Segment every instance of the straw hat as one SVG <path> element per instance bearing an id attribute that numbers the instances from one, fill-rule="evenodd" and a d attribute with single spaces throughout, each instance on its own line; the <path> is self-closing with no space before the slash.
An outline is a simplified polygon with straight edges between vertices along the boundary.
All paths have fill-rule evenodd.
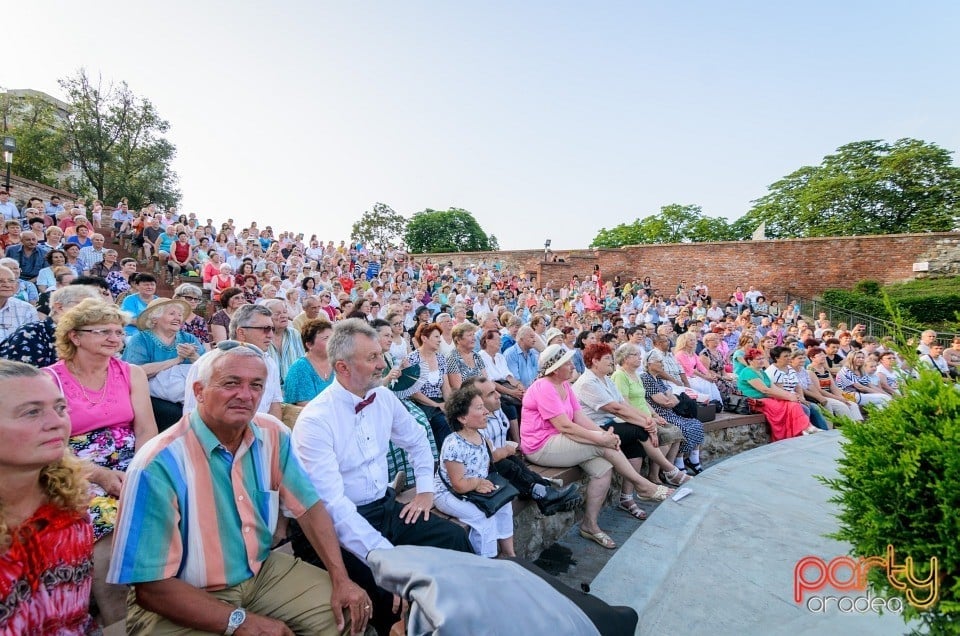
<path id="1" fill-rule="evenodd" d="M 138 316 L 136 324 L 137 328 L 143 331 L 148 330 L 147 320 L 154 310 L 170 304 L 175 304 L 181 307 L 183 314 L 183 322 L 191 317 L 192 309 L 189 304 L 185 301 L 177 299 L 163 298 L 154 298 L 148 305 Z"/>
<path id="2" fill-rule="evenodd" d="M 574 357 L 574 350 L 565 350 L 561 345 L 550 345 L 540 354 L 538 366 L 540 376 L 547 376 L 556 371 L 563 365 Z"/>
<path id="3" fill-rule="evenodd" d="M 544 336 L 544 340 L 548 345 L 551 340 L 559 336 L 562 337 L 564 333 L 559 329 L 555 327 L 552 327 L 545 332 Z"/>

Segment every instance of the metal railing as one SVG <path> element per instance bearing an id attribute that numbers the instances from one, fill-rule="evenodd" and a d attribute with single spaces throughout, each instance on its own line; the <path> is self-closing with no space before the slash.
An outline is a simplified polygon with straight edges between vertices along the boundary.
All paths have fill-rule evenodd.
<path id="1" fill-rule="evenodd" d="M 897 325 L 891 321 L 827 304 L 819 300 L 807 298 L 787 293 L 787 302 L 793 304 L 800 303 L 800 315 L 809 317 L 811 321 L 816 320 L 821 312 L 825 313 L 827 318 L 834 327 L 841 322 L 845 322 L 850 329 L 857 324 L 864 324 L 867 334 L 881 339 L 887 336 L 895 337 L 897 330 Z M 919 336 L 922 330 L 913 327 L 901 326 L 899 330 L 905 338 L 919 340 Z M 937 331 L 937 340 L 949 346 L 957 334 Z"/>

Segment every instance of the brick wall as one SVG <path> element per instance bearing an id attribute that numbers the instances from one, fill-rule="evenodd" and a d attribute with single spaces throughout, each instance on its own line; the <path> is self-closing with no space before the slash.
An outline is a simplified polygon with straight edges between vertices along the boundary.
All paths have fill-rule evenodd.
<path id="1" fill-rule="evenodd" d="M 565 262 L 543 262 L 543 250 L 504 251 L 481 254 L 449 254 L 417 255 L 418 260 L 427 255 L 435 262 L 453 261 L 458 266 L 478 263 L 482 256 L 488 264 L 497 261 L 514 270 L 532 273 L 546 286 L 557 287 L 569 281 L 574 274 L 589 278 L 595 264 L 600 265 L 604 280 L 610 280 L 616 275 L 626 278 L 650 276 L 655 287 L 671 293 L 682 278 L 692 287 L 698 280 L 706 283 L 715 298 L 722 298 L 738 286 L 754 285 L 775 299 L 789 293 L 810 297 L 830 288 L 848 288 L 864 278 L 875 279 L 885 284 L 915 279 L 912 264 L 921 261 L 940 261 L 944 252 L 956 253 L 960 247 L 960 232 L 775 240 L 630 246 L 616 249 L 577 250 L 556 252 Z"/>
<path id="2" fill-rule="evenodd" d="M 11 200 L 15 202 L 18 207 L 22 208 L 31 197 L 38 197 L 42 199 L 44 203 L 48 203 L 53 195 L 59 196 L 62 200 L 75 200 L 76 195 L 67 191 L 55 188 L 27 179 L 12 174 L 10 180 Z M 5 166 L 0 171 L 0 185 L 6 185 Z"/>

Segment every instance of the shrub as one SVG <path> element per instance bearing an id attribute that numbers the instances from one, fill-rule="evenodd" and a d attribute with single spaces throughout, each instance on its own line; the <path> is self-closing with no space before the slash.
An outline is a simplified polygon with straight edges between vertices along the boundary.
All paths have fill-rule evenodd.
<path id="1" fill-rule="evenodd" d="M 898 298 L 894 302 L 913 316 L 920 316 L 925 323 L 934 323 L 947 322 L 955 320 L 955 314 L 960 305 L 960 294 L 952 294 L 943 293 L 921 297 Z"/>
<path id="2" fill-rule="evenodd" d="M 881 297 L 872 297 L 854 292 L 844 290 L 832 289 L 823 292 L 822 297 L 824 303 L 849 311 L 861 313 L 883 319 L 891 319 Z"/>
<path id="3" fill-rule="evenodd" d="M 875 280 L 865 279 L 858 282 L 854 287 L 854 291 L 860 294 L 871 296 L 877 296 L 880 294 L 881 286 L 879 282 Z"/>
<path id="4" fill-rule="evenodd" d="M 833 537 L 851 543 L 853 555 L 863 557 L 886 554 L 887 545 L 894 546 L 900 565 L 908 555 L 913 558 L 914 571 L 922 578 L 929 575 L 931 557 L 938 557 L 939 602 L 928 610 L 920 611 L 908 603 L 904 594 L 891 585 L 882 569 L 874 567 L 869 576 L 870 587 L 880 595 L 904 599 L 903 620 L 919 619 L 929 634 L 960 633 L 960 460 L 960 391 L 931 371 L 924 371 L 920 378 L 903 383 L 903 395 L 893 400 L 886 409 L 871 411 L 869 419 L 861 424 L 844 426 L 842 433 L 846 439 L 839 465 L 839 478 L 823 481 L 838 493 L 830 500 L 840 505 L 839 530 Z"/>

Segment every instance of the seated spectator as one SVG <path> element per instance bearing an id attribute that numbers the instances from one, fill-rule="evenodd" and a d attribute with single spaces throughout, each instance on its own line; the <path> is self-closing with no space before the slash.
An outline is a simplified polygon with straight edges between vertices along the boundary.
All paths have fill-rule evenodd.
<path id="1" fill-rule="evenodd" d="M 674 466 L 658 448 L 657 427 L 654 419 L 630 405 L 623 397 L 610 377 L 614 370 L 614 357 L 608 344 L 601 343 L 588 346 L 584 353 L 587 369 L 573 385 L 573 389 L 583 409 L 583 413 L 602 429 L 611 430 L 620 438 L 620 449 L 638 473 L 642 470 L 643 457 L 649 457 L 651 465 L 651 482 L 659 486 L 661 471 L 666 482 L 677 487 L 690 479 L 681 469 Z M 632 483 L 624 482 L 621 491 L 619 508 L 639 519 L 644 519 L 647 515 L 634 503 Z"/>
<path id="2" fill-rule="evenodd" d="M 281 406 L 282 400 L 281 379 L 276 364 L 266 351 L 271 341 L 274 328 L 271 311 L 267 308 L 257 305 L 242 304 L 235 312 L 230 322 L 228 336 L 230 340 L 217 342 L 217 347 L 236 347 L 239 343 L 260 353 L 267 366 L 267 381 L 258 406 L 258 413 L 268 413 L 279 420 L 282 414 Z M 195 397 L 190 391 L 186 391 L 183 410 L 185 415 L 196 409 Z M 190 387 L 197 378 L 198 366 L 192 363 L 186 381 L 186 386 Z M 220 342 L 228 342 L 221 346 Z M 215 352 L 216 347 L 209 353 Z"/>
<path id="3" fill-rule="evenodd" d="M 71 268 L 75 272 L 78 277 L 84 275 L 85 267 L 79 257 L 80 251 L 80 247 L 74 243 L 67 243 L 62 246 L 66 259 L 65 266 Z"/>
<path id="4" fill-rule="evenodd" d="M 372 610 L 369 597 L 348 578 L 334 538 L 331 520 L 299 463 L 291 457 L 289 432 L 278 420 L 256 413 L 269 373 L 261 354 L 246 346 L 221 346 L 198 364 L 197 380 L 190 387 L 198 408 L 160 436 L 134 460 L 123 497 L 109 579 L 116 584 L 133 585 L 126 625 L 127 634 L 214 633 L 333 634 L 342 632 L 350 619 L 353 633 L 362 633 Z M 281 513 L 298 520 L 330 575 L 271 548 Z M 215 496 L 217 492 L 242 492 L 241 498 Z M 176 537 L 158 545 L 157 537 Z"/>
<path id="5" fill-rule="evenodd" d="M 182 415 L 186 389 L 186 379 L 191 364 L 195 363 L 204 352 L 203 344 L 194 336 L 181 329 L 182 324 L 192 311 L 191 306 L 184 300 L 155 298 L 137 318 L 138 332 L 130 338 L 123 353 L 123 360 L 139 367 L 145 372 L 149 380 L 151 402 L 158 430 L 164 431 L 178 421 Z"/>
<path id="6" fill-rule="evenodd" d="M 610 378 L 625 401 L 642 414 L 653 419 L 657 427 L 657 440 L 662 454 L 680 470 L 685 470 L 683 455 L 679 453 L 683 435 L 679 427 L 669 423 L 663 417 L 652 410 L 647 401 L 643 382 L 639 374 L 642 358 L 639 347 L 628 342 L 620 346 L 615 353 L 614 359 L 617 369 Z M 650 481 L 658 482 L 659 479 Z"/>
<path id="7" fill-rule="evenodd" d="M 905 371 L 900 367 L 898 355 L 893 351 L 887 350 L 880 354 L 877 374 L 881 381 L 881 387 L 887 393 L 892 396 L 899 395 L 900 386 L 906 375 Z"/>
<path id="8" fill-rule="evenodd" d="M 128 313 L 134 322 L 153 300 L 157 298 L 156 291 L 156 278 L 150 273 L 134 273 L 129 280 L 132 292 L 123 299 L 120 304 L 120 309 Z M 128 336 L 132 336 L 139 332 L 135 322 L 126 326 L 125 330 Z"/>
<path id="9" fill-rule="evenodd" d="M 840 339 L 829 337 L 823 341 L 823 347 L 825 352 L 827 365 L 833 375 L 837 376 L 842 367 L 844 359 L 839 353 L 840 343 Z"/>
<path id="10" fill-rule="evenodd" d="M 111 273 L 118 273 L 122 271 L 122 265 L 117 262 L 118 254 L 116 250 L 110 249 L 106 249 L 102 251 L 102 259 L 92 264 L 85 262 L 90 265 L 86 271 L 87 275 L 89 275 L 107 279 Z"/>
<path id="11" fill-rule="evenodd" d="M 475 335 L 478 329 L 472 323 L 466 322 L 455 326 L 452 331 L 455 348 L 449 355 L 446 362 L 449 383 L 452 390 L 457 390 L 465 379 L 481 376 L 486 373 L 484 362 L 479 353 L 474 351 Z"/>
<path id="12" fill-rule="evenodd" d="M 70 411 L 71 430 L 69 444 L 75 455 L 94 465 L 88 476 L 91 483 L 88 502 L 88 511 L 93 524 L 94 545 L 93 595 L 105 627 L 122 620 L 125 613 L 127 589 L 105 582 L 120 491 L 129 464 L 136 452 L 158 433 L 150 403 L 147 379 L 143 370 L 116 358 L 124 343 L 123 325 L 127 317 L 114 305 L 88 299 L 64 313 L 57 324 L 56 336 L 59 361 L 46 369 L 60 386 Z"/>
<path id="13" fill-rule="evenodd" d="M 396 361 L 390 353 L 390 347 L 393 336 L 393 326 L 385 320 L 378 320 L 372 321 L 371 326 L 376 330 L 384 359 L 385 367 L 381 384 L 392 391 L 401 402 L 416 422 L 425 431 L 435 463 L 439 458 L 439 450 L 436 444 L 431 426 L 422 409 L 406 397 L 406 391 L 398 392 L 398 382 L 404 369 L 410 366 L 406 358 Z M 387 455 L 388 469 L 388 478 L 392 483 L 400 471 L 405 474 L 405 483 L 413 483 L 415 479 L 413 464 L 408 460 L 406 453 L 403 449 L 390 442 Z"/>
<path id="14" fill-rule="evenodd" d="M 609 549 L 616 548 L 616 543 L 598 526 L 598 516 L 610 485 L 611 469 L 615 469 L 624 479 L 630 481 L 643 499 L 663 501 L 674 492 L 663 486 L 655 486 L 638 474 L 620 450 L 620 439 L 613 431 L 601 429 L 584 414 L 568 380 L 573 372 L 573 352 L 564 350 L 557 344 L 545 349 L 538 362 L 540 378 L 529 387 L 524 395 L 521 422 L 521 450 L 531 461 L 543 466 L 564 467 L 579 465 L 590 478 L 585 497 L 585 512 L 580 527 L 581 536 Z"/>
<path id="15" fill-rule="evenodd" d="M 51 249 L 46 253 L 45 260 L 48 266 L 40 269 L 36 280 L 36 284 L 39 292 L 52 291 L 57 288 L 54 278 L 54 269 L 58 267 L 64 267 L 66 263 L 66 255 L 62 250 L 56 249 Z"/>
<path id="16" fill-rule="evenodd" d="M 304 406 L 332 383 L 335 376 L 332 366 L 327 354 L 326 345 L 332 332 L 333 325 L 325 319 L 313 319 L 304 323 L 303 329 L 299 332 L 305 354 L 290 366 L 283 383 L 284 402 L 300 406 Z"/>
<path id="17" fill-rule="evenodd" d="M 696 400 L 706 402 L 709 395 L 698 392 L 692 388 L 682 366 L 671 351 L 671 341 L 666 335 L 659 333 L 653 339 L 653 348 L 647 356 L 646 361 L 647 372 L 665 382 L 675 394 L 684 393 Z"/>
<path id="18" fill-rule="evenodd" d="M 0 631 L 10 634 L 94 634 L 101 632 L 89 611 L 92 582 L 93 537 L 87 511 L 88 485 L 84 475 L 86 468 L 69 452 L 68 445 L 71 424 L 63 394 L 48 375 L 26 364 L 0 360 L 0 532 L 3 560 L 0 569 L 0 598 L 4 599 L 4 611 L 0 619 Z"/>
<path id="19" fill-rule="evenodd" d="M 831 428 L 815 404 L 808 402 L 803 387 L 803 382 L 792 363 L 792 351 L 787 347 L 774 347 L 770 355 L 774 361 L 765 371 L 773 384 L 789 392 L 794 392 L 799 396 L 801 406 L 813 425 L 822 430 L 827 430 Z M 801 367 L 805 357 L 801 352 L 797 352 L 798 359 Z"/>
<path id="20" fill-rule="evenodd" d="M 64 312 L 86 299 L 100 299 L 100 294 L 93 286 L 65 286 L 52 294 L 50 300 L 51 313 L 43 320 L 22 325 L 0 344 L 0 358 L 26 363 L 38 367 L 50 366 L 58 360 L 55 335 L 56 323 Z"/>
<path id="21" fill-rule="evenodd" d="M 430 514 L 433 504 L 434 480 L 434 462 L 425 434 L 404 408 L 381 383 L 384 366 L 383 348 L 375 332 L 363 318 L 338 322 L 327 346 L 336 375 L 335 382 L 302 410 L 293 431 L 293 448 L 331 516 L 348 572 L 374 599 L 373 624 L 380 634 L 386 634 L 398 619 L 392 594 L 378 587 L 366 563 L 370 550 L 398 545 L 423 545 L 472 552 L 469 540 L 460 527 Z M 408 505 L 399 504 L 387 481 L 387 453 L 390 440 L 406 450 L 415 467 L 416 494 Z M 293 539 L 294 554 L 308 561 L 317 561 L 314 549 L 294 532 Z M 429 332 L 429 338 L 440 338 L 437 329 Z"/>
<path id="22" fill-rule="evenodd" d="M 447 419 L 454 432 L 446 438 L 440 453 L 440 460 L 435 483 L 435 504 L 439 510 L 460 520 L 470 527 L 469 538 L 474 551 L 482 557 L 516 558 L 513 542 L 513 507 L 509 502 L 489 517 L 471 502 L 461 498 L 464 493 L 474 492 L 483 494 L 493 492 L 495 485 L 486 479 L 493 465 L 491 444 L 479 431 L 487 426 L 488 413 L 479 390 L 474 387 L 455 390 L 444 406 Z"/>
<path id="23" fill-rule="evenodd" d="M 928 353 L 919 356 L 918 363 L 920 366 L 935 370 L 945 379 L 950 379 L 954 377 L 952 370 L 943 354 L 944 346 L 940 343 L 935 341 L 928 346 Z"/>
<path id="24" fill-rule="evenodd" d="M 853 395 L 857 404 L 862 406 L 875 405 L 879 408 L 885 407 L 892 398 L 880 388 L 878 382 L 875 386 L 870 377 L 870 373 L 865 368 L 867 361 L 867 355 L 861 351 L 855 351 L 843 361 L 836 376 L 836 383 L 840 390 Z M 873 372 L 877 371 L 874 364 Z"/>
<path id="25" fill-rule="evenodd" d="M 677 336 L 675 358 L 682 368 L 689 384 L 699 394 L 704 395 L 722 411 L 723 397 L 719 389 L 718 382 L 719 376 L 705 366 L 696 352 L 697 343 L 697 334 L 689 331 Z"/>
<path id="26" fill-rule="evenodd" d="M 537 378 L 538 360 L 538 352 L 534 346 L 537 340 L 537 335 L 531 327 L 523 326 L 518 331 L 516 344 L 503 353 L 511 374 L 521 382 L 525 387 L 529 387 Z"/>
<path id="27" fill-rule="evenodd" d="M 219 268 L 219 273 L 212 278 L 210 282 L 211 298 L 215 301 L 220 303 L 221 307 L 225 305 L 221 300 L 221 295 L 227 288 L 235 287 L 234 282 L 233 269 L 228 263 L 222 263 Z M 237 287 L 242 294 L 244 289 Z"/>
<path id="28" fill-rule="evenodd" d="M 267 352 L 276 362 L 281 378 L 285 378 L 292 364 L 303 356 L 305 352 L 300 334 L 290 323 L 289 317 L 286 312 L 286 303 L 278 299 L 270 299 L 262 304 L 271 311 L 274 329 L 270 345 Z"/>
<path id="29" fill-rule="evenodd" d="M 242 280 L 242 284 L 241 288 L 244 294 L 246 302 L 250 304 L 256 304 L 261 298 L 265 298 L 256 275 L 254 274 L 248 274 L 241 277 L 237 277 L 238 280 Z"/>
<path id="30" fill-rule="evenodd" d="M 421 325 L 414 339 L 417 348 L 407 359 L 410 365 L 421 365 L 420 374 L 424 381 L 419 390 L 411 398 L 423 411 L 430 423 L 438 446 L 442 446 L 443 441 L 450 433 L 450 429 L 441 406 L 452 392 L 447 371 L 446 361 L 439 352 L 441 336 L 439 326 L 430 323 Z"/>
<path id="31" fill-rule="evenodd" d="M 203 346 L 203 352 L 207 351 L 211 342 L 211 338 L 207 322 L 197 311 L 202 300 L 202 289 L 190 283 L 183 283 L 176 288 L 173 298 L 187 303 L 191 309 L 191 314 L 183 322 L 180 329 L 197 338 Z"/>
<path id="32" fill-rule="evenodd" d="M 949 368 L 954 370 L 953 376 L 957 377 L 955 372 L 960 371 L 960 336 L 954 336 L 951 347 L 943 351 L 943 355 L 947 362 Z"/>
<path id="33" fill-rule="evenodd" d="M 855 401 L 849 400 L 838 387 L 827 365 L 827 359 L 824 350 L 819 347 L 811 347 L 806 350 L 805 356 L 810 360 L 810 364 L 803 372 L 808 376 L 809 382 L 803 387 L 807 397 L 823 406 L 830 413 L 835 416 L 847 417 L 854 421 L 862 421 L 863 417 Z M 801 374 L 800 369 L 796 373 Z"/>
<path id="34" fill-rule="evenodd" d="M 137 263 L 135 259 L 131 258 L 125 258 L 120 261 L 120 272 L 110 271 L 105 278 L 110 292 L 115 300 L 130 290 L 131 288 L 129 281 L 132 276 L 137 270 Z"/>
<path id="35" fill-rule="evenodd" d="M 501 336 L 497 330 L 493 329 L 485 331 L 481 338 L 481 349 L 479 353 L 480 357 L 483 362 L 486 374 L 495 384 L 496 388 L 501 397 L 501 407 L 510 422 L 512 439 L 519 440 L 519 415 L 524 389 L 523 385 L 511 374 L 504 355 L 500 352 Z"/>
<path id="36" fill-rule="evenodd" d="M 45 250 L 38 245 L 38 237 L 31 231 L 21 232 L 20 243 L 12 245 L 6 248 L 4 255 L 17 261 L 21 269 L 19 278 L 35 283 L 40 271 L 44 267 L 45 259 Z M 81 271 L 76 275 L 82 275 Z"/>
<path id="37" fill-rule="evenodd" d="M 223 290 L 220 300 L 221 309 L 215 312 L 210 321 L 210 327 L 211 341 L 213 345 L 228 338 L 228 334 L 231 320 L 237 309 L 246 303 L 242 290 L 237 287 L 230 287 Z"/>
<path id="38" fill-rule="evenodd" d="M 746 365 L 738 374 L 738 387 L 743 395 L 754 400 L 753 404 L 763 413 L 770 427 L 772 442 L 816 432 L 819 430 L 811 424 L 800 403 L 800 396 L 795 392 L 789 392 L 774 385 L 763 369 L 765 357 L 762 351 L 753 347 L 747 351 L 744 357 Z"/>
<path id="39" fill-rule="evenodd" d="M 0 266 L 10 269 L 17 278 L 18 282 L 18 288 L 13 297 L 28 303 L 36 308 L 39 298 L 38 290 L 35 284 L 21 278 L 21 272 L 19 264 L 16 260 L 9 258 L 0 258 Z"/>
<path id="40" fill-rule="evenodd" d="M 36 309 L 29 303 L 15 297 L 19 287 L 19 279 L 13 271 L 6 267 L 0 266 L 0 343 L 7 338 L 21 326 L 38 321 L 39 319 Z"/>

